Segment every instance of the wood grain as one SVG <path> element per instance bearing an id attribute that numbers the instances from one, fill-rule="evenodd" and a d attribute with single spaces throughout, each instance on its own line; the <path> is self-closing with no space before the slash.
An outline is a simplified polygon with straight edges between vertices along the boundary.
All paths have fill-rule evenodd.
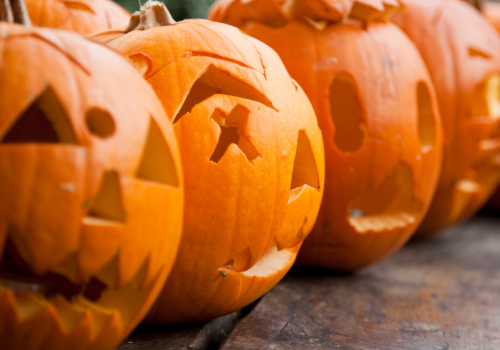
<path id="1" fill-rule="evenodd" d="M 339 275 L 331 272 L 311 269 L 295 268 L 282 282 L 263 298 L 250 314 L 239 323 L 220 348 L 227 350 L 280 349 L 338 349 L 347 350 L 404 349 L 433 350 L 458 349 L 500 349 L 500 219 L 493 217 L 479 216 L 436 237 L 412 242 L 392 258 L 374 267 L 354 275 Z"/>
<path id="2" fill-rule="evenodd" d="M 248 312 L 245 309 L 219 318 L 207 323 L 185 324 L 165 326 L 156 326 L 146 325 L 138 327 L 116 350 L 197 350 L 218 349 L 220 344 L 223 342 L 239 320 Z"/>

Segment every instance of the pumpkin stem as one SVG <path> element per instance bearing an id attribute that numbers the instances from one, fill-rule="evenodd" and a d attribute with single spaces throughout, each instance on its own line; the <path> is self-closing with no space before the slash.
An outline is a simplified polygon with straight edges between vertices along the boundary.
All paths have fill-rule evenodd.
<path id="1" fill-rule="evenodd" d="M 27 26 L 31 26 L 31 22 L 24 0 L 0 0 L 0 21 L 4 21 L 10 23 L 14 23 L 21 24 Z"/>
<path id="2" fill-rule="evenodd" d="M 128 33 L 135 30 L 145 30 L 150 29 L 156 27 L 172 25 L 176 23 L 176 22 L 172 17 L 170 13 L 163 3 L 158 1 L 150 0 L 141 7 L 140 11 L 138 11 L 133 14 L 129 24 L 125 32 Z"/>
<path id="3" fill-rule="evenodd" d="M 10 0 L 0 0 L 0 21 L 4 22 L 13 23 L 14 23 L 14 21 L 12 11 L 10 4 Z"/>
<path id="4" fill-rule="evenodd" d="M 464 0 L 473 6 L 481 12 L 482 12 L 483 8 L 484 0 Z"/>

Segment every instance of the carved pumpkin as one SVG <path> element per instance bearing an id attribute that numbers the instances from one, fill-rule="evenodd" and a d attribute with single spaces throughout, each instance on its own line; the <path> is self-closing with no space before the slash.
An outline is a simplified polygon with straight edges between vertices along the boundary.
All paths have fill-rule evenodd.
<path id="1" fill-rule="evenodd" d="M 33 24 L 37 26 L 61 29 L 77 32 L 84 35 L 119 27 L 126 27 L 131 17 L 127 11 L 111 0 L 25 0 L 27 8 Z"/>
<path id="2" fill-rule="evenodd" d="M 483 3 L 482 9 L 483 13 L 487 18 L 490 22 L 490 23 L 494 25 L 497 30 L 500 31 L 500 4 L 498 3 L 494 3 L 488 2 L 484 4 Z"/>
<path id="3" fill-rule="evenodd" d="M 443 167 L 439 184 L 430 209 L 419 231 L 419 235 L 426 235 L 470 217 L 481 207 L 497 186 L 500 178 L 500 38 L 495 30 L 479 12 L 471 6 L 460 1 L 429 0 L 403 1 L 406 11 L 393 18 L 415 43 L 426 63 L 436 88 L 442 118 L 445 137 Z"/>
<path id="4" fill-rule="evenodd" d="M 268 0 L 255 1 L 225 0 L 216 2 L 211 10 L 210 18 L 239 26 L 243 31 L 265 42 L 278 52 L 291 75 L 304 89 L 314 106 L 324 138 L 326 158 L 326 183 L 325 194 L 316 225 L 301 249 L 298 259 L 299 264 L 342 270 L 353 270 L 365 267 L 388 256 L 402 246 L 415 231 L 427 209 L 437 180 L 441 158 L 441 131 L 433 87 L 424 64 L 413 45 L 395 25 L 382 21 L 400 8 L 396 1 L 344 1 L 342 5 L 324 0 L 280 2 Z"/>
<path id="5" fill-rule="evenodd" d="M 132 30 L 127 34 L 117 31 L 96 36 L 134 62 L 159 96 L 174 128 L 180 147 L 186 187 L 184 233 L 176 263 L 163 291 L 147 320 L 156 323 L 171 323 L 210 319 L 242 308 L 265 293 L 281 279 L 292 265 L 301 244 L 315 222 L 324 187 L 324 159 L 322 139 L 313 110 L 303 91 L 289 76 L 276 53 L 268 47 L 230 26 L 203 20 L 189 20 L 173 24 L 173 20 L 161 21 L 168 18 L 163 4 L 154 1 L 147 3 L 131 22 L 131 30 L 139 22 L 140 28 L 150 28 L 155 20 L 166 25 L 143 30 Z"/>
<path id="6" fill-rule="evenodd" d="M 81 349 L 112 349 L 140 322 L 158 294 L 173 264 L 180 240 L 182 224 L 183 196 L 180 157 L 173 131 L 154 92 L 130 64 L 119 55 L 99 44 L 93 43 L 74 33 L 0 23 L 0 199 L 0 340 L 2 349 L 38 350 Z"/>

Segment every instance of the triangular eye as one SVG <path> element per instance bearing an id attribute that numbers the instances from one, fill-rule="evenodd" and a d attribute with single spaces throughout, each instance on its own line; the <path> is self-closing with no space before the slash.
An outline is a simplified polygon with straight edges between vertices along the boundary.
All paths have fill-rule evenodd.
<path id="1" fill-rule="evenodd" d="M 33 103 L 20 115 L 1 140 L 2 144 L 21 143 L 44 143 L 75 144 L 76 142 L 68 117 L 57 97 L 51 88 L 47 87 Z"/>
<path id="2" fill-rule="evenodd" d="M 213 66 L 209 66 L 205 72 L 196 80 L 189 92 L 183 104 L 173 121 L 174 125 L 183 116 L 188 113 L 198 104 L 206 100 L 212 96 L 218 94 L 228 95 L 242 98 L 258 102 L 270 108 L 275 109 L 272 103 L 264 94 L 225 72 Z"/>
<path id="3" fill-rule="evenodd" d="M 136 176 L 141 179 L 175 187 L 179 186 L 176 169 L 173 156 L 167 143 L 159 127 L 155 121 L 151 118 L 150 127 L 148 134 L 143 156 Z"/>
<path id="4" fill-rule="evenodd" d="M 308 186 L 318 191 L 320 190 L 319 176 L 316 164 L 310 143 L 310 142 L 305 132 L 301 130 L 299 132 L 296 155 L 294 162 L 291 185 L 289 200 L 290 203 L 292 201 L 297 197 L 304 186 Z"/>
<path id="5" fill-rule="evenodd" d="M 90 205 L 90 209 L 88 217 L 98 219 L 113 221 L 124 222 L 126 217 L 126 213 L 122 203 L 122 196 L 119 176 L 114 170 L 109 172 L 105 173 L 103 178 L 99 192 Z"/>

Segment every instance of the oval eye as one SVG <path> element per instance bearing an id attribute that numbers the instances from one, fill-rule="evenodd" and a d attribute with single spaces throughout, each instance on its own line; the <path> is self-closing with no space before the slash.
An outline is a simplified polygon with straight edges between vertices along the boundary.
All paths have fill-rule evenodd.
<path id="1" fill-rule="evenodd" d="M 108 112 L 97 108 L 93 108 L 87 112 L 86 119 L 86 124 L 90 132 L 94 135 L 100 138 L 105 139 L 111 137 L 115 133 L 116 129 L 115 123 L 113 118 Z"/>

